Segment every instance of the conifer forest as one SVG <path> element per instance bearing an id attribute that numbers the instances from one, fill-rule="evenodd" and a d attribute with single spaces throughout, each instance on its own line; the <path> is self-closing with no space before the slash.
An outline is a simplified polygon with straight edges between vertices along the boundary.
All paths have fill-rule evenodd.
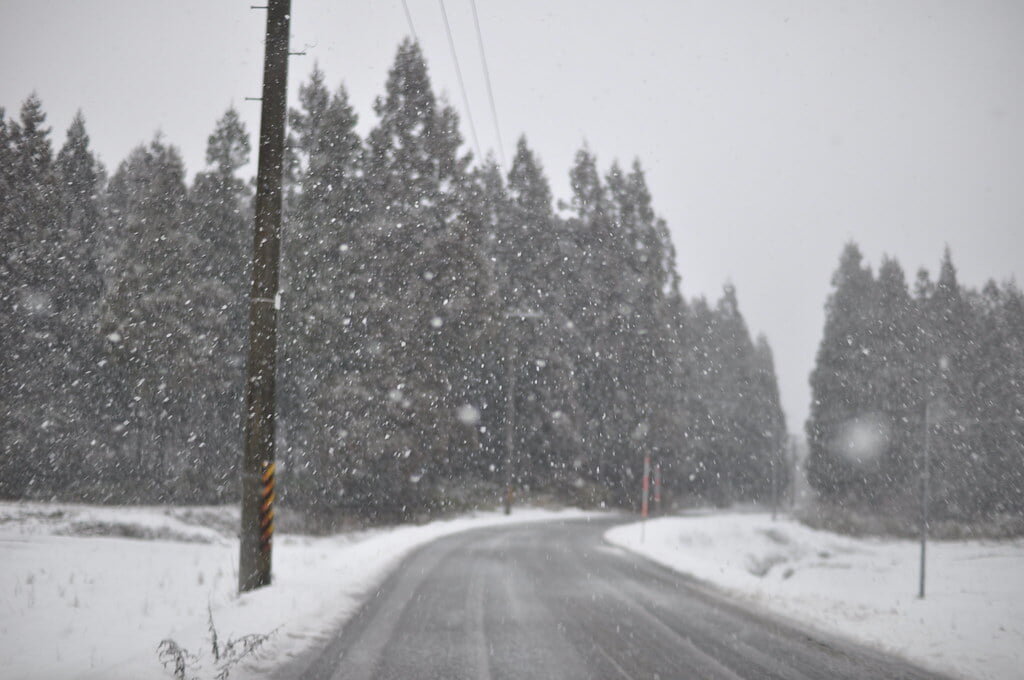
<path id="1" fill-rule="evenodd" d="M 640 161 L 599 163 L 600 149 L 581 148 L 568 171 L 572 195 L 559 199 L 524 135 L 507 166 L 466 152 L 455 111 L 434 92 L 420 49 L 408 39 L 400 45 L 365 136 L 338 74 L 311 71 L 289 116 L 281 268 L 277 441 L 282 505 L 310 514 L 391 521 L 499 501 L 508 475 L 519 495 L 540 494 L 587 506 L 638 507 L 645 455 L 660 466 L 667 503 L 704 504 L 761 501 L 790 486 L 795 470 L 768 339 L 751 336 L 740 309 L 741 291 L 726 283 L 718 300 L 684 299 L 667 226 L 657 213 Z M 90 147 L 85 117 L 77 116 L 58 149 L 40 99 L 31 94 L 17 115 L 0 112 L 0 347 L 0 497 L 118 503 L 235 503 L 239 495 L 254 189 L 245 175 L 255 144 L 233 108 L 212 125 L 204 168 L 190 181 L 174 143 L 158 134 L 112 168 L 100 167 Z M 815 371 L 805 474 L 823 502 L 915 516 L 923 443 L 931 435 L 932 482 L 939 514 L 966 521 L 1024 512 L 1024 299 L 1013 282 L 961 289 L 948 250 L 935 281 L 923 270 L 910 288 L 900 263 L 887 258 L 874 273 L 851 242 L 837 265 Z"/>
<path id="2" fill-rule="evenodd" d="M 931 488 L 930 512 L 939 520 L 971 522 L 1024 515 L 1024 296 L 1015 283 L 988 282 L 981 291 L 960 287 L 949 249 L 944 253 L 936 280 L 923 268 L 916 273 L 912 289 L 898 260 L 884 258 L 875 275 L 855 243 L 848 243 L 841 255 L 826 310 L 826 323 L 811 381 L 813 397 L 811 415 L 806 427 L 810 451 L 806 469 L 809 480 L 826 502 L 910 518 L 918 516 L 924 456 L 928 454 L 928 481 Z"/>

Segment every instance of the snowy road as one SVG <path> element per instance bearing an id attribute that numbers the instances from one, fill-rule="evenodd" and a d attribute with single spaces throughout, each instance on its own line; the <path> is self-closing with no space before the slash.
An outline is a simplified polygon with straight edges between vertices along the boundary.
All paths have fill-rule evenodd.
<path id="1" fill-rule="evenodd" d="M 413 553 L 331 642 L 284 669 L 285 677 L 303 677 L 323 680 L 501 678 L 731 678 L 922 678 L 935 676 L 883 654 L 832 639 L 813 636 L 751 612 L 693 582 L 603 543 L 602 534 L 615 522 L 578 520 L 470 531 L 438 540 Z"/>

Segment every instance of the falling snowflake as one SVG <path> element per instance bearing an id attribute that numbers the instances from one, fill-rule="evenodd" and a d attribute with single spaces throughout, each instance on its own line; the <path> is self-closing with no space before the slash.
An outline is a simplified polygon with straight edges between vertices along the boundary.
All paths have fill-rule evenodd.
<path id="1" fill-rule="evenodd" d="M 478 409 L 469 404 L 464 404 L 457 409 L 456 414 L 459 421 L 465 425 L 469 426 L 474 425 L 480 421 L 480 413 Z"/>

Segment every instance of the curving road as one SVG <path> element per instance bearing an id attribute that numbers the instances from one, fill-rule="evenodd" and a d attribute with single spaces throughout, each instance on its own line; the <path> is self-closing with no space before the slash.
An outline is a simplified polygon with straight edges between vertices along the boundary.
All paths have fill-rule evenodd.
<path id="1" fill-rule="evenodd" d="M 547 679 L 713 679 L 930 678 L 938 677 L 899 659 L 835 639 L 809 634 L 775 619 L 750 612 L 698 583 L 603 543 L 601 534 L 616 522 L 577 520 L 476 530 L 441 539 L 414 552 L 328 644 L 290 670 L 295 676 L 320 680 Z"/>

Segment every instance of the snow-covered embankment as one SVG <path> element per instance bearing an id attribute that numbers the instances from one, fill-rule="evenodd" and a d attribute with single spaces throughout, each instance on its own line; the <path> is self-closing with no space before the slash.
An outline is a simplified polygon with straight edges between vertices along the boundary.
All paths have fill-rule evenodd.
<path id="1" fill-rule="evenodd" d="M 583 512 L 518 509 L 509 517 L 493 512 L 419 526 L 406 526 L 343 534 L 324 538 L 279 534 L 275 541 L 273 586 L 240 596 L 237 592 L 237 508 L 112 508 L 62 504 L 0 503 L 0 670 L 2 677 L 25 679 L 101 678 L 105 680 L 172 677 L 158 662 L 157 645 L 167 637 L 198 657 L 187 677 L 213 678 L 217 671 L 210 649 L 208 609 L 212 614 L 221 646 L 230 638 L 274 632 L 254 657 L 231 670 L 231 680 L 266 677 L 271 670 L 324 638 L 357 609 L 363 598 L 413 549 L 441 536 L 488 525 L 579 517 Z"/>
<path id="2" fill-rule="evenodd" d="M 853 538 L 811 529 L 785 517 L 773 522 L 766 514 L 714 514 L 650 520 L 642 531 L 640 523 L 616 527 L 604 536 L 610 543 L 639 553 L 672 569 L 692 575 L 743 599 L 807 625 L 873 645 L 934 669 L 977 680 L 1021 678 L 1024 670 L 1024 541 L 995 541 L 933 542 L 929 544 L 926 600 L 918 599 L 919 544 L 909 541 Z"/>

